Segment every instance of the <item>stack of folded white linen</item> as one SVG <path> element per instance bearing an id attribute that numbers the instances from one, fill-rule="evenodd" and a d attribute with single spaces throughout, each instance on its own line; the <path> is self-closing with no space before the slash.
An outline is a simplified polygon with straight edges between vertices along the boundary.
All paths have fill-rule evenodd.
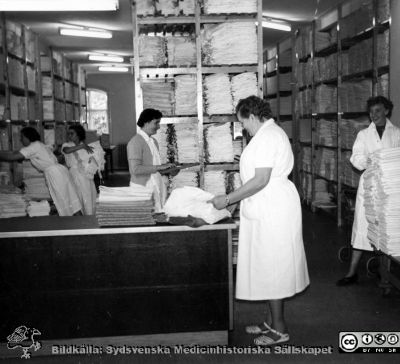
<path id="1" fill-rule="evenodd" d="M 205 77 L 204 81 L 205 95 L 205 105 L 207 115 L 222 114 L 233 114 L 233 105 L 230 80 L 228 74 L 214 74 Z"/>
<path id="2" fill-rule="evenodd" d="M 160 156 L 162 165 L 163 164 L 168 163 L 168 125 L 164 124 L 162 124 L 156 134 L 152 136 L 158 143 Z"/>
<path id="3" fill-rule="evenodd" d="M 239 172 L 229 172 L 227 176 L 227 186 L 226 190 L 228 194 L 229 193 L 237 189 L 242 186 L 242 184 Z"/>
<path id="4" fill-rule="evenodd" d="M 177 153 L 176 157 L 178 163 L 194 163 L 199 162 L 199 149 L 198 145 L 199 139 L 198 132 L 198 128 L 197 124 L 193 123 L 184 123 L 182 124 L 177 124 L 173 127 L 175 127 L 176 138 L 177 148 Z"/>
<path id="5" fill-rule="evenodd" d="M 172 82 L 163 82 L 159 81 L 157 82 L 147 82 L 143 83 L 142 87 L 143 93 L 143 102 L 144 108 L 153 108 L 161 111 L 164 116 L 170 116 L 174 114 L 174 108 L 175 102 L 174 91 Z"/>
<path id="6" fill-rule="evenodd" d="M 182 170 L 175 176 L 171 178 L 170 177 L 170 181 L 169 192 L 170 192 L 176 188 L 187 186 L 198 187 L 199 183 L 199 177 L 198 172 L 194 171 L 186 170 Z"/>
<path id="7" fill-rule="evenodd" d="M 43 216 L 48 216 L 50 213 L 50 206 L 47 200 L 44 200 L 40 201 L 29 201 L 27 209 L 27 212 L 30 217 Z"/>
<path id="8" fill-rule="evenodd" d="M 138 16 L 153 16 L 155 12 L 154 0 L 136 0 L 135 2 L 136 8 L 136 12 Z"/>
<path id="9" fill-rule="evenodd" d="M 25 193 L 26 197 L 30 199 L 45 200 L 50 200 L 51 198 L 49 190 L 47 186 L 45 178 L 43 173 L 35 168 L 30 161 L 24 161 L 22 166 L 23 170 L 23 182 L 25 186 Z"/>
<path id="10" fill-rule="evenodd" d="M 204 174 L 204 190 L 209 192 L 215 195 L 219 195 L 227 193 L 226 192 L 226 184 L 227 178 L 226 171 L 220 171 L 222 170 L 218 171 L 206 171 Z"/>
<path id="11" fill-rule="evenodd" d="M 185 15 L 193 15 L 195 12 L 195 0 L 180 0 L 179 3 L 179 10 L 180 14 Z"/>
<path id="12" fill-rule="evenodd" d="M 175 115 L 197 115 L 197 83 L 195 75 L 180 75 L 175 77 L 175 100 L 176 104 L 175 109 Z"/>
<path id="13" fill-rule="evenodd" d="M 178 3 L 176 0 L 156 0 L 155 3 L 156 12 L 159 13 L 164 16 L 176 16 L 179 14 L 179 10 Z"/>
<path id="14" fill-rule="evenodd" d="M 205 158 L 208 163 L 234 162 L 233 140 L 231 132 L 231 124 L 228 122 L 221 124 L 210 124 L 205 127 Z"/>
<path id="15" fill-rule="evenodd" d="M 231 80 L 231 88 L 233 99 L 233 104 L 234 110 L 240 100 L 252 95 L 257 95 L 258 91 L 257 86 L 257 75 L 253 72 L 246 72 L 233 76 Z"/>
<path id="16" fill-rule="evenodd" d="M 165 65 L 167 59 L 165 54 L 166 52 L 165 41 L 164 37 L 156 36 L 140 35 L 139 40 L 139 62 L 142 67 L 159 67 Z"/>
<path id="17" fill-rule="evenodd" d="M 100 192 L 96 209 L 96 216 L 100 226 L 110 226 L 117 225 L 121 226 L 136 225 L 154 225 L 155 222 L 152 216 L 153 205 L 152 194 L 152 189 L 147 188 L 139 185 L 127 187 L 110 187 L 100 186 Z"/>
<path id="18" fill-rule="evenodd" d="M 184 36 L 166 36 L 167 47 L 168 65 L 171 66 L 191 66 L 196 65 L 196 46 L 194 37 Z"/>
<path id="19" fill-rule="evenodd" d="M 240 14 L 245 13 L 249 14 L 253 13 L 257 13 L 257 0 L 243 0 L 239 1 L 235 0 L 204 0 L 204 14 L 222 14 L 235 13 Z"/>
<path id="20" fill-rule="evenodd" d="M 368 238 L 375 247 L 387 254 L 396 256 L 400 255 L 400 152 L 400 148 L 391 148 L 375 151 L 371 157 L 371 162 L 366 171 L 364 178 L 365 200 L 364 204 L 368 223 Z"/>
<path id="21" fill-rule="evenodd" d="M 26 201 L 25 197 L 20 190 L 13 186 L 0 186 L 0 218 L 5 218 L 26 216 Z"/>
<path id="22" fill-rule="evenodd" d="M 205 65 L 223 65 L 246 64 L 257 64 L 257 40 L 256 27 L 254 22 L 233 22 L 217 24 L 205 24 L 202 33 L 202 42 L 203 60 Z"/>

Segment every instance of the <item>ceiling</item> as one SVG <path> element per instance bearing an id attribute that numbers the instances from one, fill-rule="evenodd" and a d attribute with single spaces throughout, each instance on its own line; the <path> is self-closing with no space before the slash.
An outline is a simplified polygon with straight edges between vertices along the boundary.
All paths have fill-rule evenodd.
<path id="1" fill-rule="evenodd" d="M 87 61 L 88 52 L 99 53 L 107 53 L 125 56 L 126 62 L 133 55 L 132 44 L 131 10 L 130 6 L 131 0 L 119 0 L 119 10 L 112 12 L 8 12 L 6 18 L 25 24 L 38 34 L 46 45 L 51 46 L 56 50 L 63 52 L 68 58 L 81 64 L 85 64 L 85 68 L 90 72 L 98 67 L 90 66 L 91 62 Z M 332 8 L 344 0 L 263 0 L 263 14 L 267 16 L 290 21 L 294 27 L 305 22 L 311 21 L 317 16 Z M 113 32 L 113 39 L 99 39 L 62 36 L 58 34 L 59 27 L 65 24 L 107 29 Z M 263 33 L 264 50 L 287 37 L 289 33 L 281 31 L 264 28 Z"/>

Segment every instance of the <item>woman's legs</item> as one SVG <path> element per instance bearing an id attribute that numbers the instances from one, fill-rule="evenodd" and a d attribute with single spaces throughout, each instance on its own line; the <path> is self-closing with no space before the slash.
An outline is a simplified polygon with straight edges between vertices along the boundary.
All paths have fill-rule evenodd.
<path id="1" fill-rule="evenodd" d="M 350 265 L 349 270 L 346 276 L 344 277 L 351 277 L 355 275 L 357 271 L 358 265 L 362 256 L 363 251 L 362 250 L 352 249 L 352 253 Z"/>
<path id="2" fill-rule="evenodd" d="M 286 333 L 287 331 L 287 326 L 284 317 L 284 302 L 283 298 L 278 300 L 269 300 L 268 303 L 270 309 L 271 317 L 271 327 L 276 330 L 282 333 Z"/>

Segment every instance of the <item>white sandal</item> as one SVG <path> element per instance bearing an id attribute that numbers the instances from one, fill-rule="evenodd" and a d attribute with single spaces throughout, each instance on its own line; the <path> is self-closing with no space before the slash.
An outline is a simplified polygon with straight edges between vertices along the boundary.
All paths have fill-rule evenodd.
<path id="1" fill-rule="evenodd" d="M 282 333 L 270 328 L 270 330 L 262 335 L 256 338 L 255 337 L 254 343 L 255 345 L 264 346 L 269 346 L 289 341 L 290 338 L 288 333 Z M 273 337 L 275 336 L 276 338 Z"/>
<path id="2" fill-rule="evenodd" d="M 262 334 L 266 333 L 271 330 L 271 327 L 265 322 L 262 323 L 258 325 L 254 325 L 246 326 L 245 331 L 249 334 Z"/>

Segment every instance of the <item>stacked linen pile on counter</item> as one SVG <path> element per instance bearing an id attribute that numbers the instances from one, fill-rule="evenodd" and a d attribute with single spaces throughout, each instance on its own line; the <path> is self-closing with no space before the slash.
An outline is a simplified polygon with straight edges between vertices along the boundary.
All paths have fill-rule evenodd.
<path id="1" fill-rule="evenodd" d="M 206 111 L 208 115 L 221 114 L 229 114 L 233 113 L 233 104 L 231 90 L 231 86 L 228 74 L 214 74 L 205 77 L 204 81 L 205 93 L 205 101 Z"/>
<path id="2" fill-rule="evenodd" d="M 400 232 L 399 228 L 400 224 L 400 148 L 391 148 L 377 151 L 371 156 L 371 165 L 367 168 L 364 178 L 365 200 L 364 204 L 368 223 L 368 238 L 375 247 L 387 254 L 396 256 L 400 255 Z"/>
<path id="3" fill-rule="evenodd" d="M 235 0 L 204 0 L 204 14 L 214 14 L 243 13 L 251 14 L 252 13 L 257 13 L 257 0 L 243 0 L 239 1 Z"/>
<path id="4" fill-rule="evenodd" d="M 43 173 L 39 171 L 34 167 L 30 161 L 23 161 L 23 182 L 25 186 L 25 194 L 27 198 L 37 200 L 50 200 L 51 198 L 49 190 L 47 186 L 45 178 Z"/>
<path id="5" fill-rule="evenodd" d="M 206 171 L 204 174 L 204 190 L 211 193 L 215 195 L 219 195 L 227 193 L 226 192 L 226 171 Z"/>
<path id="6" fill-rule="evenodd" d="M 202 49 L 204 57 L 203 61 L 205 65 L 223 65 L 246 64 L 257 64 L 257 40 L 256 27 L 254 22 L 231 22 L 233 23 L 209 24 L 205 24 L 202 33 Z M 236 4 L 234 8 L 238 6 Z"/>
<path id="7" fill-rule="evenodd" d="M 117 225 L 122 226 L 153 225 L 155 224 L 152 214 L 153 207 L 152 190 L 138 185 L 134 187 L 117 187 L 115 188 L 100 186 L 100 192 L 96 212 L 96 216 L 100 226 L 113 226 Z"/>
<path id="8" fill-rule="evenodd" d="M 198 172 L 194 171 L 186 170 L 182 170 L 175 176 L 171 178 L 171 180 L 169 188 L 170 192 L 176 188 L 187 186 L 198 187 L 199 185 L 199 177 Z"/>
<path id="9" fill-rule="evenodd" d="M 176 104 L 175 109 L 175 115 L 197 115 L 197 83 L 195 75 L 180 75 L 175 77 L 175 100 Z"/>
<path id="10" fill-rule="evenodd" d="M 199 139 L 198 132 L 198 128 L 197 124 L 193 123 L 185 123 L 183 124 L 177 124 L 173 127 L 175 127 L 177 150 L 176 161 L 179 163 L 195 163 L 199 162 L 199 152 L 198 143 Z"/>
<path id="11" fill-rule="evenodd" d="M 167 47 L 168 65 L 171 66 L 191 66 L 196 65 L 196 46 L 194 37 L 184 36 L 166 36 Z"/>
<path id="12" fill-rule="evenodd" d="M 258 91 L 257 86 L 257 77 L 255 73 L 251 72 L 246 72 L 233 76 L 231 80 L 231 88 L 233 99 L 233 107 L 235 110 L 237 105 L 240 100 L 252 95 L 257 95 Z"/>
<path id="13" fill-rule="evenodd" d="M 5 218 L 26 216 L 26 201 L 24 196 L 18 188 L 11 186 L 0 186 L 0 218 Z"/>
<path id="14" fill-rule="evenodd" d="M 154 36 L 140 35 L 139 40 L 139 56 L 140 54 L 139 62 L 142 67 L 159 67 L 165 65 L 166 59 L 165 41 L 164 37 Z"/>
<path id="15" fill-rule="evenodd" d="M 28 212 L 29 217 L 46 216 L 50 215 L 50 207 L 49 202 L 45 200 L 37 202 L 35 201 L 29 201 L 27 209 L 27 214 Z"/>
<path id="16" fill-rule="evenodd" d="M 174 110 L 175 100 L 174 94 L 173 83 L 169 82 L 160 81 L 158 82 L 147 82 L 143 83 L 142 87 L 143 93 L 143 102 L 144 108 L 153 108 L 158 110 L 162 112 L 164 116 L 169 116 L 174 114 Z"/>
<path id="17" fill-rule="evenodd" d="M 210 124 L 205 127 L 205 157 L 207 162 L 210 163 L 233 162 L 234 160 L 233 142 L 231 132 L 231 125 L 228 121 L 228 123 L 218 124 Z"/>

